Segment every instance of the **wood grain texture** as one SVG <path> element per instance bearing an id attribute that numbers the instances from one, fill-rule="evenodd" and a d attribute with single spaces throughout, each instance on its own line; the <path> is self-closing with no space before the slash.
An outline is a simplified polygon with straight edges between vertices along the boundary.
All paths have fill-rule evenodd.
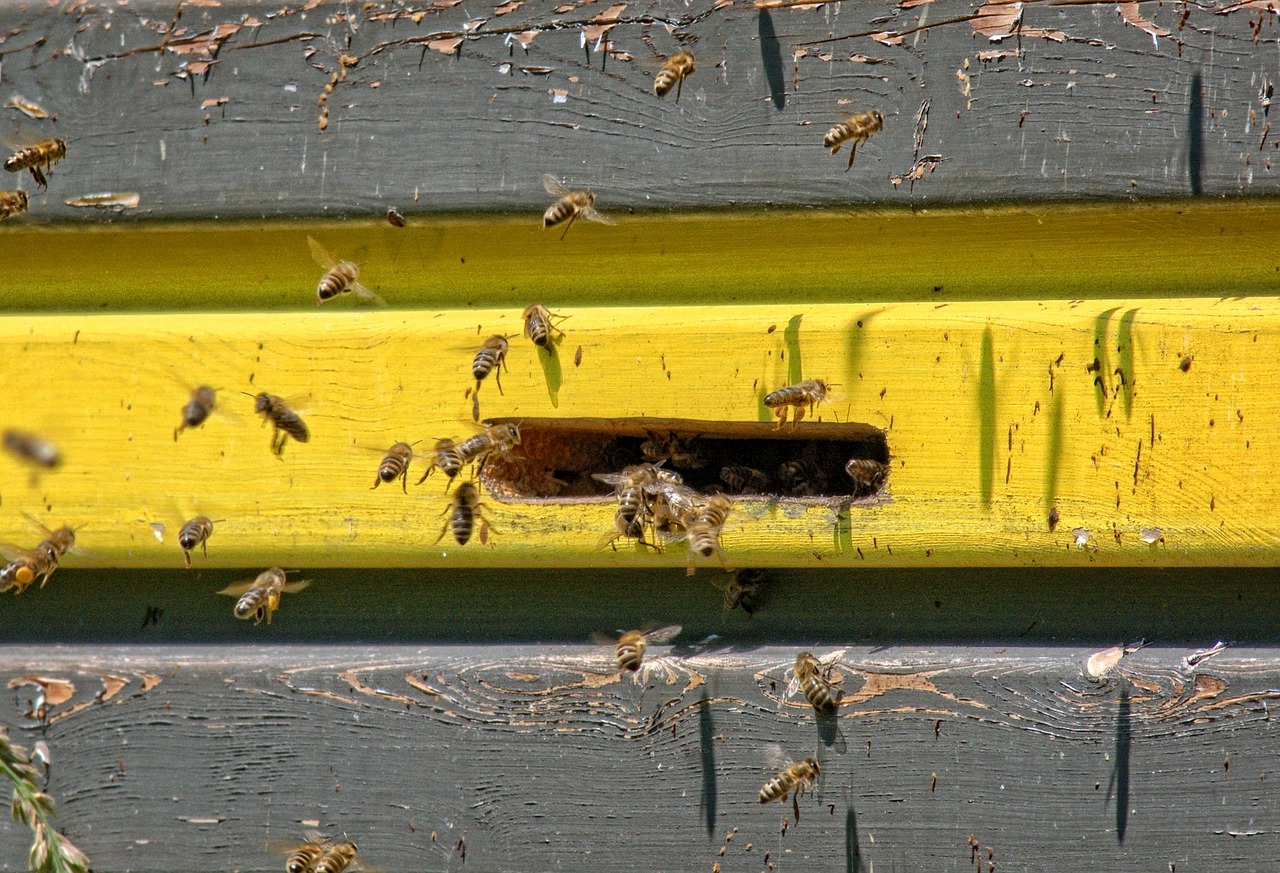
<path id="1" fill-rule="evenodd" d="M 219 521 L 201 566 L 683 566 L 685 549 L 597 548 L 614 515 L 608 503 L 547 507 L 489 502 L 490 543 L 434 547 L 449 499 L 438 476 L 406 495 L 394 488 L 369 489 L 381 453 L 391 442 L 472 434 L 471 360 L 481 340 L 495 332 L 515 336 L 502 396 L 488 381 L 479 394 L 484 417 L 645 417 L 770 422 L 760 397 L 802 375 L 838 382 L 836 396 L 818 409 L 824 419 L 862 422 L 885 431 L 893 466 L 883 498 L 840 508 L 757 501 L 740 502 L 725 528 L 723 543 L 737 566 L 1191 565 L 1276 563 L 1272 434 L 1280 425 L 1272 384 L 1279 354 L 1270 299 L 1150 301 L 976 304 L 566 310 L 573 328 L 563 347 L 584 346 L 583 366 L 561 365 L 559 385 L 549 380 L 545 353 L 521 338 L 518 311 L 378 312 L 203 316 L 195 326 L 163 316 L 12 316 L 0 320 L 0 345 L 11 369 L 0 412 L 57 442 L 67 459 L 60 469 L 32 477 L 9 456 L 0 539 L 21 544 L 39 532 L 15 510 L 84 529 L 70 566 L 179 566 L 173 530 L 196 512 Z M 241 391 L 266 391 L 295 399 L 312 431 L 312 442 L 271 455 L 269 433 Z M 172 439 L 191 384 L 220 386 L 226 415 Z M 25 403 L 45 391 L 49 373 L 73 372 L 54 405 Z M 167 525 L 169 541 L 158 542 L 150 524 Z M 796 331 L 768 330 L 795 319 Z"/>
<path id="2" fill-rule="evenodd" d="M 788 204 L 921 203 L 984 200 L 1276 193 L 1276 136 L 1270 132 L 1277 22 L 1262 3 L 1159 4 L 1033 3 L 903 2 L 886 6 L 731 2 L 606 4 L 544 1 L 518 4 L 339 3 L 133 2 L 117 6 L 75 2 L 56 9 L 6 5 L 0 25 L 0 60 L 9 89 L 57 114 L 57 121 L 34 122 L 8 109 L 9 120 L 64 134 L 72 145 L 48 192 L 32 199 L 33 213 L 58 220 L 84 216 L 66 199 L 103 191 L 139 193 L 139 214 L 158 216 L 246 216 L 382 212 L 390 205 L 435 211 L 545 208 L 537 174 L 547 172 L 596 189 L 604 204 L 619 208 Z M 854 110 L 882 110 L 886 128 L 862 146 L 852 171 L 822 151 L 823 133 Z M 684 45 L 699 61 L 680 103 L 654 98 L 651 78 L 664 57 Z"/>
<path id="3" fill-rule="evenodd" d="M 237 651 L 187 647 L 0 650 L 0 675 L 70 681 L 76 693 L 37 720 L 26 716 L 33 686 L 19 684 L 7 716 L 47 741 L 54 757 L 49 784 L 68 832 L 102 870 L 276 870 L 283 864 L 269 844 L 295 838 L 310 825 L 356 839 L 363 858 L 388 870 L 596 869 L 635 856 L 653 870 L 829 869 L 972 870 L 969 837 L 1003 869 L 1103 865 L 1113 870 L 1267 869 L 1279 860 L 1272 710 L 1278 698 L 1275 650 L 1231 650 L 1190 669 L 1178 649 L 1143 649 L 1095 684 L 1080 673 L 1086 649 L 846 648 L 834 675 L 845 695 L 836 717 L 819 722 L 803 698 L 779 699 L 794 648 L 658 650 L 643 684 L 612 673 L 609 652 L 584 646 L 257 648 Z M 801 820 L 780 831 L 791 810 L 757 803 L 771 743 L 794 755 L 817 754 L 825 766 L 816 797 L 801 801 Z M 4 824 L 6 867 L 23 864 L 13 824 Z"/>

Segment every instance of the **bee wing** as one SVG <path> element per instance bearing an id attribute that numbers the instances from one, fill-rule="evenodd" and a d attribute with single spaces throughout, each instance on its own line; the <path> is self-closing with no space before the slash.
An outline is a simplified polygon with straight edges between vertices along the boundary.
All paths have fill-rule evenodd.
<path id="1" fill-rule="evenodd" d="M 679 635 L 682 630 L 682 626 L 673 624 L 654 627 L 651 629 L 646 629 L 642 631 L 646 643 L 653 644 L 664 644 L 673 640 Z"/>
<path id="2" fill-rule="evenodd" d="M 540 176 L 543 185 L 548 194 L 558 198 L 568 195 L 570 191 L 551 175 L 545 173 Z"/>
<path id="3" fill-rule="evenodd" d="M 16 152 L 34 145 L 50 138 L 46 135 L 25 125 L 20 125 L 17 129 L 0 136 L 0 142 L 10 149 Z"/>
<path id="4" fill-rule="evenodd" d="M 780 771 L 785 769 L 793 763 L 792 758 L 785 752 L 780 744 L 776 743 L 767 743 L 764 748 L 764 753 L 766 762 L 770 768 Z"/>
<path id="5" fill-rule="evenodd" d="M 581 216 L 587 220 L 608 225 L 616 225 L 615 221 L 603 215 L 593 207 L 589 207 L 581 210 Z"/>
<path id="6" fill-rule="evenodd" d="M 380 306 L 387 306 L 386 301 L 379 295 L 357 281 L 351 287 L 351 291 L 359 297 L 361 301 Z"/>
<path id="7" fill-rule="evenodd" d="M 256 578 L 234 583 L 216 593 L 230 596 L 239 596 L 245 593 L 255 586 Z"/>
<path id="8" fill-rule="evenodd" d="M 307 239 L 311 254 L 316 263 L 326 270 L 332 269 L 336 266 L 337 262 L 333 256 L 319 243 L 312 237 L 308 235 Z"/>
<path id="9" fill-rule="evenodd" d="M 780 704 L 785 706 L 786 702 L 798 692 L 800 687 L 800 680 L 793 667 L 789 667 L 783 677 L 791 676 L 781 698 Z"/>
<path id="10" fill-rule="evenodd" d="M 591 642 L 597 645 L 614 647 L 617 643 L 619 637 L 609 635 L 601 632 L 592 632 L 590 636 Z"/>
<path id="11" fill-rule="evenodd" d="M 311 580 L 298 580 L 300 581 L 291 582 L 284 585 L 281 590 L 286 593 L 295 593 L 304 589 L 309 586 Z"/>
<path id="12" fill-rule="evenodd" d="M 629 478 L 619 473 L 593 473 L 592 478 L 603 483 L 613 485 L 623 484 Z"/>
<path id="13" fill-rule="evenodd" d="M 838 663 L 845 653 L 847 649 L 842 649 L 831 653 L 819 659 L 819 663 L 823 667 L 825 671 L 828 671 Z"/>

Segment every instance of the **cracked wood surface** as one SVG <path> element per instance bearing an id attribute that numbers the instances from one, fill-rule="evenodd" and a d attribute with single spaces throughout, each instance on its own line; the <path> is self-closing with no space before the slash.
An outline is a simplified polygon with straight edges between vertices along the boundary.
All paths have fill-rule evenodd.
<path id="1" fill-rule="evenodd" d="M 1275 193 L 1279 139 L 1270 116 L 1280 24 L 1273 5 L 1257 1 L 1196 4 L 910 0 L 883 5 L 706 0 L 685 4 L 577 2 L 408 2 L 267 4 L 210 0 L 111 4 L 74 0 L 58 7 L 5 5 L 0 12 L 0 92 L 8 104 L 2 123 L 66 137 L 71 149 L 31 208 L 43 220 L 84 216 L 65 200 L 106 193 L 140 196 L 134 214 L 168 217 L 306 215 L 383 212 L 545 209 L 539 173 L 594 187 L 604 208 L 950 202 L 982 200 Z M 883 111 L 885 129 L 860 146 L 852 171 L 822 151 L 822 134 L 835 123 L 863 108 Z M 696 52 L 698 70 L 684 84 L 682 101 L 655 99 L 651 82 L 664 57 L 683 47 Z"/>
<path id="2" fill-rule="evenodd" d="M 1125 658 L 1099 682 L 1086 679 L 1081 669 L 1093 648 L 845 648 L 831 676 L 845 696 L 835 715 L 818 719 L 803 697 L 781 698 L 796 648 L 706 648 L 688 644 L 653 651 L 640 682 L 613 673 L 611 652 L 595 647 L 558 645 L 211 649 L 207 647 L 0 649 L 0 675 L 14 688 L 8 715 L 24 738 L 45 737 L 53 756 L 49 785 L 68 833 L 102 870 L 277 870 L 283 858 L 271 849 L 313 827 L 354 838 L 367 862 L 389 870 L 590 870 L 638 856 L 650 870 L 880 869 L 925 870 L 1056 869 L 1267 869 L 1280 860 L 1273 709 L 1280 696 L 1276 650 L 1233 649 L 1191 665 L 1191 649 L 1149 648 Z M 824 768 L 815 796 L 801 799 L 798 824 L 787 806 L 758 804 L 774 744 L 791 756 L 818 755 Z M 21 868 L 20 835 L 5 823 L 5 869 Z M 34 713 L 38 688 L 57 684 L 70 694 Z"/>

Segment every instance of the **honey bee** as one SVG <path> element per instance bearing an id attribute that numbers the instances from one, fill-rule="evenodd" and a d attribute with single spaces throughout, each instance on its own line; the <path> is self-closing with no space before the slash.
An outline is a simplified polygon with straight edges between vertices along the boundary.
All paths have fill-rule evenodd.
<path id="1" fill-rule="evenodd" d="M 376 489 L 381 483 L 390 483 L 399 478 L 402 482 L 402 489 L 407 495 L 407 474 L 409 465 L 413 458 L 413 445 L 402 441 L 394 444 L 388 449 L 379 466 L 374 484 L 370 490 Z"/>
<path id="2" fill-rule="evenodd" d="M 720 535 L 726 519 L 733 506 L 733 500 L 723 495 L 714 495 L 706 500 L 686 521 L 685 528 L 689 552 L 687 575 L 693 575 L 695 571 L 694 562 L 695 556 L 709 557 L 715 554 L 719 555 L 723 564 L 725 560 L 720 542 Z"/>
<path id="3" fill-rule="evenodd" d="M 457 445 L 450 439 L 444 438 L 437 441 L 432 451 L 431 464 L 427 470 L 416 484 L 422 484 L 435 468 L 440 468 L 450 481 L 459 473 L 466 462 L 460 453 Z"/>
<path id="4" fill-rule="evenodd" d="M 271 444 L 273 453 L 278 456 L 282 455 L 286 441 L 290 437 L 301 443 L 309 442 L 309 429 L 298 413 L 294 410 L 280 397 L 263 392 L 255 396 L 255 411 L 263 416 L 265 422 L 269 421 L 274 425 Z"/>
<path id="5" fill-rule="evenodd" d="M 667 436 L 658 436 L 650 431 L 649 438 L 641 443 L 640 450 L 646 461 L 656 464 L 669 461 L 673 467 L 686 470 L 698 470 L 705 466 L 706 460 L 700 448 L 698 437 L 683 439 L 673 432 L 668 432 Z"/>
<path id="6" fill-rule="evenodd" d="M 815 496 L 828 491 L 829 479 L 815 461 L 808 457 L 785 462 L 777 470 L 776 478 L 783 491 L 792 496 Z"/>
<path id="7" fill-rule="evenodd" d="M 797 822 L 799 817 L 798 796 L 807 791 L 812 791 L 820 773 L 820 765 L 816 758 L 810 757 L 798 762 L 791 763 L 764 784 L 759 794 L 759 802 L 763 804 L 777 800 L 785 802 L 789 794 L 792 795 L 793 809 Z"/>
<path id="8" fill-rule="evenodd" d="M 856 152 L 856 146 L 865 141 L 872 135 L 882 129 L 884 120 L 882 113 L 878 109 L 856 113 L 829 130 L 823 140 L 824 147 L 829 148 L 832 155 L 838 152 L 843 143 L 850 143 L 849 158 L 846 168 L 846 172 L 851 168 Z"/>
<path id="9" fill-rule="evenodd" d="M 400 211 L 394 207 L 389 207 L 386 216 L 387 220 L 393 227 L 402 228 L 406 226 L 406 219 Z"/>
<path id="10" fill-rule="evenodd" d="M 460 546 L 467 544 L 473 534 L 475 518 L 479 517 L 487 523 L 482 510 L 477 489 L 469 482 L 463 482 L 455 493 L 450 507 L 445 510 L 448 516 L 439 536 L 435 542 L 439 542 L 447 531 L 451 533 Z"/>
<path id="11" fill-rule="evenodd" d="M 882 487 L 889 472 L 889 465 L 873 460 L 856 458 L 848 461 L 844 469 L 853 482 L 853 497 L 859 497 L 874 494 Z"/>
<path id="12" fill-rule="evenodd" d="M 723 603 L 725 611 L 731 611 L 740 607 L 749 617 L 763 605 L 765 598 L 766 576 L 763 570 L 747 569 L 734 572 L 722 583 L 714 583 L 724 591 Z"/>
<path id="13" fill-rule="evenodd" d="M 474 462 L 477 464 L 477 469 L 481 469 L 490 455 L 495 454 L 506 456 L 521 441 L 519 426 L 513 423 L 504 423 L 496 425 L 487 425 L 483 433 L 470 437 L 457 446 L 457 452 L 463 464 Z"/>
<path id="14" fill-rule="evenodd" d="M 50 170 L 53 164 L 65 157 L 67 148 L 65 140 L 58 138 L 51 138 L 28 144 L 24 144 L 5 139 L 5 144 L 16 149 L 15 153 L 4 161 L 3 168 L 10 172 L 19 172 L 24 169 L 29 170 L 34 180 L 41 189 L 48 188 L 45 172 Z"/>
<path id="15" fill-rule="evenodd" d="M 568 224 L 562 234 L 562 240 L 573 223 L 579 216 L 591 221 L 611 225 L 616 223 L 595 210 L 595 194 L 589 189 L 571 191 L 567 189 L 548 173 L 541 176 L 544 187 L 549 194 L 559 199 L 545 211 L 543 219 L 543 230 L 567 220 Z"/>
<path id="16" fill-rule="evenodd" d="M 313 258 L 319 266 L 327 270 L 317 285 L 317 306 L 343 294 L 354 293 L 361 301 L 385 306 L 385 301 L 378 295 L 358 282 L 359 266 L 349 261 L 338 261 L 313 238 L 308 235 L 308 244 Z"/>
<path id="17" fill-rule="evenodd" d="M 293 847 L 289 851 L 286 862 L 286 873 L 314 873 L 316 865 L 326 853 L 327 846 L 331 842 L 329 838 L 317 836 L 309 838 L 309 841 Z"/>
<path id="18" fill-rule="evenodd" d="M 808 407 L 809 415 L 813 415 L 815 405 L 825 400 L 829 392 L 829 385 L 822 380 L 805 380 L 796 384 L 776 390 L 766 395 L 763 400 L 765 406 L 775 410 L 775 415 L 778 419 L 777 428 L 781 428 L 787 420 L 788 411 L 791 407 L 795 408 L 793 422 L 793 426 L 799 423 L 804 416 L 804 407 Z"/>
<path id="19" fill-rule="evenodd" d="M 634 673 L 640 669 L 648 646 L 665 644 L 678 636 L 682 629 L 680 625 L 672 625 L 646 625 L 645 629 L 624 632 L 617 639 L 596 633 L 593 637 L 599 644 L 614 646 L 618 671 Z"/>
<path id="20" fill-rule="evenodd" d="M 552 339 L 551 335 L 553 331 L 563 337 L 565 333 L 552 323 L 553 318 L 562 320 L 567 317 L 549 311 L 542 304 L 534 303 L 525 308 L 522 316 L 524 320 L 524 335 L 539 347 L 550 350 Z"/>
<path id="21" fill-rule="evenodd" d="M 754 468 L 736 464 L 723 466 L 719 475 L 721 480 L 729 489 L 733 493 L 744 494 L 767 493 L 771 488 L 771 478 L 764 472 Z"/>
<path id="22" fill-rule="evenodd" d="M 51 442 L 33 434 L 9 429 L 3 433 L 3 447 L 17 457 L 42 467 L 53 468 L 60 464 L 61 457 L 57 447 Z"/>
<path id="23" fill-rule="evenodd" d="M 213 522 L 205 516 L 196 516 L 184 523 L 178 535 L 178 542 L 184 553 L 186 569 L 191 569 L 192 564 L 190 553 L 198 546 L 202 548 L 203 553 L 207 558 L 207 540 L 213 531 Z"/>
<path id="24" fill-rule="evenodd" d="M 664 65 L 654 78 L 654 93 L 660 99 L 666 96 L 675 84 L 677 91 L 676 103 L 679 101 L 683 80 L 695 72 L 695 59 L 693 54 L 687 51 L 681 51 L 668 58 Z"/>
<path id="25" fill-rule="evenodd" d="M 202 385 L 193 390 L 187 403 L 182 409 L 182 422 L 174 431 L 174 440 L 177 441 L 179 434 L 187 428 L 200 427 L 208 418 L 216 405 L 216 393 L 214 389 L 206 385 Z"/>
<path id="26" fill-rule="evenodd" d="M 4 220 L 26 211 L 29 206 L 29 199 L 26 191 L 15 190 L 11 191 L 0 191 L 0 220 Z"/>
<path id="27" fill-rule="evenodd" d="M 301 580 L 291 583 L 286 581 L 286 571 L 277 567 L 272 567 L 258 575 L 255 579 L 234 583 L 217 593 L 232 596 L 240 595 L 233 610 L 236 617 L 240 619 L 253 618 L 255 625 L 260 624 L 265 616 L 269 625 L 273 614 L 279 607 L 282 593 L 295 593 L 305 588 L 310 584 L 310 580 Z"/>
<path id="28" fill-rule="evenodd" d="M 44 586 L 57 568 L 62 557 L 75 546 L 75 531 L 66 525 L 54 532 L 36 521 L 36 523 L 49 535 L 32 550 L 15 554 L 0 571 L 0 594 L 15 588 L 19 595 L 39 576 L 40 588 Z"/>
<path id="29" fill-rule="evenodd" d="M 493 371 L 498 388 L 501 395 L 503 391 L 500 380 L 500 368 L 505 368 L 505 359 L 509 346 L 507 338 L 500 335 L 495 335 L 486 340 L 476 354 L 472 363 L 472 372 L 476 382 L 476 392 L 478 393 L 481 382 Z"/>
<path id="30" fill-rule="evenodd" d="M 616 534 L 608 535 L 601 545 L 606 545 L 620 537 L 637 539 L 644 543 L 644 530 L 651 518 L 649 503 L 646 488 L 657 482 L 656 467 L 650 463 L 625 467 L 620 473 L 592 474 L 593 478 L 601 482 L 614 485 L 614 492 L 618 505 L 615 515 Z"/>
<path id="31" fill-rule="evenodd" d="M 329 846 L 315 866 L 314 873 L 342 873 L 349 866 L 356 862 L 357 852 L 357 847 L 355 843 L 349 840 L 343 840 Z"/>
<path id="32" fill-rule="evenodd" d="M 844 650 L 820 659 L 810 652 L 801 652 L 796 658 L 793 670 L 793 676 L 784 693 L 784 700 L 792 696 L 798 690 L 800 691 L 817 712 L 828 713 L 834 712 L 838 704 L 840 692 L 832 686 L 830 679 L 831 672 Z"/>

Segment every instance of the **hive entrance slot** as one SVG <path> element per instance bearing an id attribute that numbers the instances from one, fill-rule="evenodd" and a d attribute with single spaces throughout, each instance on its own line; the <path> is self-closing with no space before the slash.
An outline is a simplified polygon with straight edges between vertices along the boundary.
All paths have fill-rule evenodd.
<path id="1" fill-rule="evenodd" d="M 772 423 L 700 421 L 687 419 L 529 419 L 492 419 L 493 424 L 510 422 L 520 425 L 521 443 L 507 458 L 491 457 L 480 474 L 486 491 L 503 502 L 556 503 L 608 502 L 613 499 L 613 486 L 593 478 L 593 474 L 614 474 L 631 465 L 650 462 L 678 472 L 686 484 L 705 493 L 721 492 L 736 499 L 780 499 L 818 502 L 876 500 L 884 494 L 890 454 L 884 432 L 868 424 L 809 422 L 777 429 Z M 747 485 L 723 471 L 735 466 L 758 471 L 767 478 Z M 856 479 L 845 470 L 853 460 Z"/>

